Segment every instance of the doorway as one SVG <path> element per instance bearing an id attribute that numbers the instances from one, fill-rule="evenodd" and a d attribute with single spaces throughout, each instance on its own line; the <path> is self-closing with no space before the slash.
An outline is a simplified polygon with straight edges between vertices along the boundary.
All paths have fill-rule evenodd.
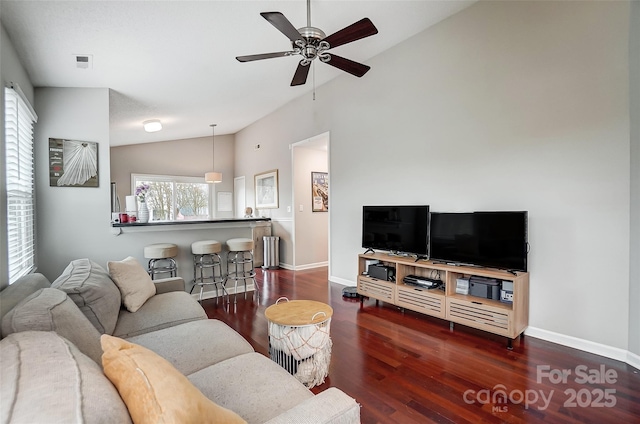
<path id="1" fill-rule="evenodd" d="M 327 173 L 330 182 L 329 167 L 329 153 L 330 137 L 329 132 L 292 144 L 292 210 L 293 224 L 292 228 L 293 246 L 293 269 L 300 270 L 315 268 L 329 265 L 329 226 L 331 209 L 322 211 L 317 204 L 317 198 L 315 208 L 312 190 L 312 174 Z"/>

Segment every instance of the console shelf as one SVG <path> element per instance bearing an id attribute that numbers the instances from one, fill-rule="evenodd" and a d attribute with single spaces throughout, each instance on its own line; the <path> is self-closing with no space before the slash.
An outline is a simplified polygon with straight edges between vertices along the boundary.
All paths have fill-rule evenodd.
<path id="1" fill-rule="evenodd" d="M 529 274 L 525 272 L 512 273 L 494 269 L 477 267 L 448 265 L 425 260 L 418 260 L 408 257 L 396 256 L 378 252 L 370 254 L 359 254 L 358 261 L 357 291 L 361 298 L 362 308 L 363 296 L 390 303 L 403 308 L 450 321 L 452 326 L 457 323 L 506 337 L 510 348 L 514 339 L 522 335 L 528 325 L 529 303 Z M 513 301 L 508 303 L 497 300 L 483 298 L 467 294 L 456 293 L 456 280 L 473 276 L 491 278 L 513 286 Z M 386 281 L 367 276 L 367 265 L 372 261 L 377 261 L 395 269 L 395 281 Z M 403 284 L 403 278 L 408 275 L 415 275 L 443 281 L 444 289 L 429 289 Z"/>

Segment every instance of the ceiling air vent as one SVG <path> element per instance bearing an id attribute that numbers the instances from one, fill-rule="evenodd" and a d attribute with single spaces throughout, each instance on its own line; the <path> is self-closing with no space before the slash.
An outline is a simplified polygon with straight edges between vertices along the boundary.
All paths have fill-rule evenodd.
<path id="1" fill-rule="evenodd" d="M 75 55 L 75 63 L 77 68 L 82 69 L 91 69 L 92 67 L 93 58 L 92 55 Z"/>

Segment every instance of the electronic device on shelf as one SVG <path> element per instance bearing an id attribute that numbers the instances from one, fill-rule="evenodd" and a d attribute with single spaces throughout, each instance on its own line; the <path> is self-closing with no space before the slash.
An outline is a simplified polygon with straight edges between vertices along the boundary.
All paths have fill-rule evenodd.
<path id="1" fill-rule="evenodd" d="M 440 213 L 431 212 L 430 217 L 429 254 L 431 260 L 455 264 L 464 264 L 505 269 L 511 271 L 527 271 L 527 256 L 528 250 L 527 233 L 528 215 L 526 211 L 502 211 L 498 212 Z"/>
<path id="2" fill-rule="evenodd" d="M 475 296 L 477 297 L 495 300 L 499 300 L 500 298 L 501 281 L 493 278 L 474 276 L 469 277 L 469 295 Z"/>
<path id="3" fill-rule="evenodd" d="M 400 254 L 416 255 L 419 257 L 428 255 L 429 213 L 429 205 L 395 205 L 393 206 L 363 206 L 362 237 L 362 247 L 369 250 L 379 250 L 392 252 Z"/>
<path id="4" fill-rule="evenodd" d="M 383 264 L 378 263 L 369 266 L 367 270 L 369 277 L 374 278 L 381 280 L 388 281 L 395 281 L 395 268 L 383 265 Z"/>
<path id="5" fill-rule="evenodd" d="M 403 283 L 409 285 L 429 289 L 433 289 L 438 288 L 443 285 L 443 281 L 426 277 L 414 275 L 408 275 L 403 278 Z"/>

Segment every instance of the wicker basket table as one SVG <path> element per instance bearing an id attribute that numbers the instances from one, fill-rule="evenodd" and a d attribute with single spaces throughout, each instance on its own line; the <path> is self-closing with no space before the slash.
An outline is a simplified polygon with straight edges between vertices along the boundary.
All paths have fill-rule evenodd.
<path id="1" fill-rule="evenodd" d="M 285 298 L 279 298 L 275 304 L 268 307 L 265 312 L 269 327 L 269 350 L 270 358 L 288 371 L 309 388 L 322 384 L 328 373 L 331 356 L 330 322 L 333 312 L 331 306 L 321 302 L 306 300 L 289 300 Z"/>

